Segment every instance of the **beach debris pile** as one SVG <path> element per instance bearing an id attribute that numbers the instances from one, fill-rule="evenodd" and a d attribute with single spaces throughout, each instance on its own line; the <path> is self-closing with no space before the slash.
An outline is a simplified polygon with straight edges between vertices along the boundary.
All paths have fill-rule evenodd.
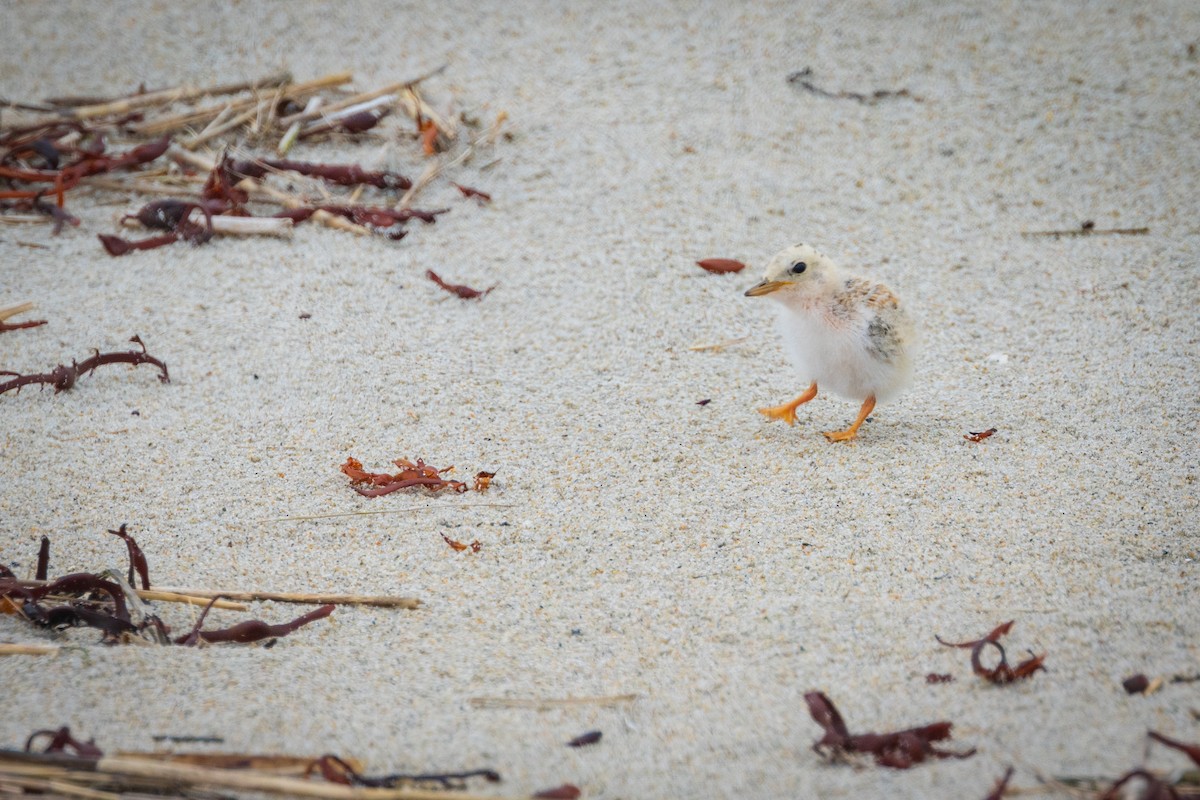
<path id="1" fill-rule="evenodd" d="M 362 760 L 329 754 L 316 757 L 250 753 L 219 753 L 125 752 L 110 754 L 92 739 L 85 742 L 75 736 L 69 726 L 32 732 L 21 750 L 0 749 L 0 791 L 7 796 L 38 796 L 51 786 L 58 793 L 90 797 L 105 793 L 128 793 L 165 798 L 211 798 L 213 787 L 220 787 L 222 796 L 264 795 L 344 798 L 348 787 L 395 791 L 394 796 L 429 796 L 437 791 L 451 791 L 462 799 L 471 782 L 498 783 L 503 779 L 496 770 L 484 768 L 445 772 L 401 773 L 373 776 L 365 774 Z M 188 741 L 224 741 L 218 737 L 171 737 Z"/>
<path id="2" fill-rule="evenodd" d="M 222 85 L 144 90 L 117 97 L 56 97 L 37 103 L 0 101 L 0 223 L 52 223 L 54 232 L 81 224 L 68 202 L 83 190 L 156 198 L 120 218 L 121 225 L 160 233 L 136 240 L 113 234 L 99 234 L 100 243 L 112 257 L 186 241 L 197 246 L 224 235 L 290 236 L 293 226 L 310 221 L 352 234 L 402 239 L 413 219 L 429 225 L 450 209 L 421 210 L 412 206 L 419 193 L 507 135 L 503 110 L 488 125 L 463 113 L 435 109 L 426 98 L 422 86 L 445 68 L 367 91 L 349 91 L 354 75 L 345 71 L 297 82 L 288 72 Z M 390 169 L 293 157 L 294 149 L 311 153 L 322 144 L 347 142 L 382 144 L 377 160 L 425 164 L 415 178 Z M 461 196 L 483 206 L 492 199 L 488 192 L 448 180 Z M 385 119 L 407 116 L 408 125 L 384 125 Z"/>
<path id="3" fill-rule="evenodd" d="M 100 630 L 104 644 L 150 643 L 164 645 L 196 646 L 202 644 L 267 642 L 270 647 L 273 642 L 331 614 L 338 603 L 414 608 L 420 603 L 413 598 L 195 590 L 151 587 L 147 558 L 125 524 L 108 532 L 124 541 L 130 562 L 127 575 L 113 570 L 71 573 L 49 580 L 50 539 L 42 536 L 33 579 L 21 579 L 6 565 L 0 563 L 0 613 L 14 615 L 41 629 L 59 632 L 80 626 Z M 253 618 L 227 627 L 204 629 L 205 620 L 214 607 L 245 612 L 249 608 L 239 600 L 265 600 L 319 604 L 317 608 L 286 622 L 271 624 Z M 186 634 L 172 636 L 172 631 L 147 603 L 154 601 L 175 602 L 205 607 Z M 0 645 L 0 654 L 49 655 L 58 651 L 57 646 Z"/>

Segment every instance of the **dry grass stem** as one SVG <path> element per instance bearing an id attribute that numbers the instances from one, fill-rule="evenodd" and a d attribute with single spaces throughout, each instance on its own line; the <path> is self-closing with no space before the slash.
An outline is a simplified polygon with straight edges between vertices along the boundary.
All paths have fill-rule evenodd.
<path id="1" fill-rule="evenodd" d="M 737 338 L 715 343 L 696 345 L 689 347 L 689 351 L 697 352 L 704 351 L 718 351 L 746 341 L 751 337 L 747 336 Z"/>
<path id="2" fill-rule="evenodd" d="M 294 593 L 263 591 L 222 591 L 168 587 L 158 589 L 161 591 L 203 598 L 219 597 L 230 600 L 251 601 L 268 601 L 309 604 L 360 605 L 392 608 L 417 609 L 423 602 L 417 598 L 383 595 L 331 594 L 313 593 Z"/>
<path id="3" fill-rule="evenodd" d="M 301 120 L 292 122 L 276 147 L 277 154 L 285 157 L 297 141 L 301 128 Z M 315 96 L 309 99 L 302 114 L 316 114 L 323 104 L 323 97 Z M 282 118 L 280 124 L 286 124 Z"/>
<path id="4" fill-rule="evenodd" d="M 263 235 L 283 237 L 289 237 L 293 234 L 294 223 L 291 219 L 275 217 L 243 217 L 216 215 L 211 218 L 213 233 L 221 235 Z M 134 218 L 128 217 L 121 222 L 124 226 L 134 228 L 142 228 L 141 224 Z"/>
<path id="5" fill-rule="evenodd" d="M 254 769 L 227 769 L 176 763 L 141 757 L 111 756 L 92 759 L 2 751 L 0 755 L 0 786 L 21 786 L 32 781 L 45 781 L 37 788 L 47 788 L 65 797 L 101 799 L 129 797 L 129 792 L 152 792 L 161 796 L 195 795 L 197 789 L 209 794 L 213 788 L 296 797 L 323 798 L 330 800 L 483 800 L 487 796 L 445 789 L 393 788 L 374 788 L 345 785 L 274 774 Z M 120 795 L 104 792 L 94 786 L 112 787 L 120 790 Z"/>
<path id="6" fill-rule="evenodd" d="M 37 656 L 46 655 L 55 655 L 59 652 L 60 647 L 56 645 L 40 645 L 5 643 L 0 643 L 0 656 L 27 655 Z"/>
<path id="7" fill-rule="evenodd" d="M 0 322 L 3 322 L 14 316 L 30 311 L 35 307 L 33 302 L 28 301 L 17 305 L 0 309 Z"/>
<path id="8" fill-rule="evenodd" d="M 394 514 L 427 511 L 434 511 L 445 510 L 444 506 L 430 506 L 377 510 L 345 512 L 337 512 L 321 514 L 298 516 L 288 516 L 261 520 L 265 522 L 292 522 L 358 516 Z M 493 508 L 514 507 L 516 503 L 476 503 L 467 505 L 453 506 L 454 510 L 459 510 L 477 508 Z"/>
<path id="9" fill-rule="evenodd" d="M 477 697 L 469 700 L 471 707 L 479 709 L 523 709 L 546 710 L 557 708 L 590 705 L 608 706 L 634 702 L 640 696 L 635 693 L 614 695 L 553 699 L 521 699 Z"/>
<path id="10" fill-rule="evenodd" d="M 192 110 L 172 117 L 152 120 L 133 127 L 141 135 L 152 136 L 171 132 L 185 127 L 198 125 L 213 119 L 228 109 L 234 112 L 241 112 L 249 108 L 256 108 L 263 99 L 258 95 L 251 97 Z M 326 88 L 349 82 L 353 77 L 351 72 L 339 72 L 310 81 L 282 86 L 278 89 L 278 97 L 283 98 L 299 99 Z"/>
<path id="11" fill-rule="evenodd" d="M 69 110 L 70 115 L 80 120 L 110 115 L 127 113 L 138 108 L 190 100 L 198 97 L 231 94 L 290 83 L 291 79 L 290 73 L 283 72 L 253 81 L 205 87 L 181 87 L 134 95 L 124 98 L 96 104 L 79 106 Z M 342 82 L 350 80 L 349 74 L 345 73 L 347 77 Z"/>
<path id="12" fill-rule="evenodd" d="M 193 150 L 200 145 L 210 140 L 240 127 L 251 120 L 255 119 L 259 116 L 263 101 L 259 101 L 246 110 L 223 123 L 209 126 L 199 134 L 182 140 L 180 144 L 188 150 Z"/>
<path id="13" fill-rule="evenodd" d="M 146 590 L 140 589 L 133 589 L 138 597 L 144 600 L 181 603 L 199 606 L 206 606 L 214 594 L 198 594 L 158 588 Z M 217 600 L 213 607 L 231 610 L 245 611 L 249 609 L 245 604 L 228 600 Z M 17 582 L 19 586 L 30 588 L 44 586 L 52 582 L 44 580 L 22 580 Z"/>

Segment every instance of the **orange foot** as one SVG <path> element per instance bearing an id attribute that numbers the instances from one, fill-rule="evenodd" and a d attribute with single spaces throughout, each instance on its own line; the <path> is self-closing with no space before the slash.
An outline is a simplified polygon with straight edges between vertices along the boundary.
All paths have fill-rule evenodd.
<path id="1" fill-rule="evenodd" d="M 817 394 L 817 385 L 814 381 L 809 388 L 796 398 L 788 403 L 774 407 L 761 408 L 757 410 L 771 421 L 781 420 L 785 422 L 792 427 L 796 421 L 795 410 L 801 405 L 815 398 Z"/>
<path id="2" fill-rule="evenodd" d="M 876 401 L 874 395 L 870 395 L 863 403 L 856 421 L 847 429 L 843 431 L 829 432 L 824 432 L 824 436 L 831 442 L 838 442 L 849 441 L 855 439 L 859 428 L 869 415 L 875 406 Z"/>

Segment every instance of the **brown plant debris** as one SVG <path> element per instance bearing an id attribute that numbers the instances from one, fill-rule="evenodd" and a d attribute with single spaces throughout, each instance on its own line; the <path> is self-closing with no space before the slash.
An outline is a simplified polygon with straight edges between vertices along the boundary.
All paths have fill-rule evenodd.
<path id="1" fill-rule="evenodd" d="M 353 490 L 366 497 L 377 497 L 410 487 L 423 487 L 432 493 L 436 493 L 446 489 L 459 493 L 467 492 L 469 488 L 466 483 L 445 478 L 443 474 L 453 470 L 453 466 L 440 469 L 427 464 L 419 457 L 415 463 L 403 458 L 397 459 L 392 463 L 401 468 L 399 472 L 393 474 L 383 473 L 371 473 L 363 470 L 361 462 L 349 456 L 341 467 L 341 471 L 350 478 Z"/>
<path id="2" fill-rule="evenodd" d="M 492 198 L 490 194 L 475 188 L 452 182 L 450 183 L 466 198 L 474 198 L 482 204 L 490 202 Z"/>
<path id="3" fill-rule="evenodd" d="M 542 790 L 534 793 L 532 797 L 541 800 L 577 800 L 582 794 L 581 790 L 575 785 L 569 783 L 565 783 L 556 787 Z"/>
<path id="4" fill-rule="evenodd" d="M 1149 679 L 1145 674 L 1139 673 L 1122 680 L 1122 686 L 1128 695 L 1144 693 L 1151 683 Z"/>
<path id="5" fill-rule="evenodd" d="M 13 317 L 26 312 L 33 308 L 33 303 L 28 302 L 7 308 L 0 309 L 0 333 L 21 329 L 33 328 L 47 324 L 47 320 L 36 320 L 10 323 L 7 320 Z"/>
<path id="6" fill-rule="evenodd" d="M 491 482 L 497 473 L 494 472 L 480 471 L 475 475 L 473 487 L 476 492 L 485 492 L 490 488 Z"/>
<path id="7" fill-rule="evenodd" d="M 144 610 L 142 599 L 193 600 L 161 591 L 151 591 L 146 556 L 123 523 L 119 529 L 107 531 L 125 541 L 130 561 L 128 582 L 107 573 L 72 573 L 50 581 L 44 579 L 49 556 L 48 540 L 44 539 L 39 551 L 37 577 L 34 581 L 21 581 L 6 568 L 0 574 L 0 612 L 17 614 L 35 626 L 57 631 L 70 627 L 83 626 L 100 630 L 104 644 L 128 643 L 140 640 L 160 644 L 171 644 L 170 629 L 159 617 Z M 326 604 L 289 622 L 270 624 L 255 620 L 245 621 L 224 629 L 201 630 L 209 612 L 220 600 L 218 594 L 208 604 L 190 632 L 175 639 L 174 644 L 187 645 L 227 642 L 249 643 L 286 636 L 305 625 L 329 615 L 335 606 Z M 143 592 L 137 592 L 132 585 L 135 574 L 141 580 Z"/>
<path id="8" fill-rule="evenodd" d="M 805 67 L 804 69 L 790 74 L 787 78 L 788 83 L 795 85 L 813 94 L 832 99 L 846 99 L 855 101 L 865 105 L 874 105 L 884 100 L 897 99 L 907 99 L 917 102 L 923 102 L 923 98 L 913 94 L 906 88 L 895 90 L 876 90 L 868 94 L 846 91 L 830 91 L 816 85 L 810 80 L 813 74 L 811 67 Z"/>
<path id="9" fill-rule="evenodd" d="M 963 438 L 969 441 L 977 443 L 993 436 L 998 430 L 997 428 L 993 427 L 986 430 L 977 432 L 972 431 L 967 434 L 964 434 Z"/>
<path id="10" fill-rule="evenodd" d="M 1030 658 L 1013 667 L 1008 664 L 1004 647 L 998 643 L 999 638 L 1008 633 L 1015 621 L 1009 621 L 996 627 L 983 638 L 967 642 L 955 643 L 948 642 L 935 635 L 938 642 L 944 646 L 971 649 L 971 663 L 975 674 L 994 684 L 1006 684 L 1029 678 L 1036 672 L 1044 669 L 1045 653 L 1037 657 L 1030 652 Z M 999 653 L 999 661 L 995 667 L 989 668 L 982 664 L 982 653 L 989 647 L 994 647 Z"/>
<path id="11" fill-rule="evenodd" d="M 443 772 L 399 773 L 375 776 L 364 775 L 361 760 L 329 754 L 316 758 L 273 754 L 223 753 L 106 752 L 92 741 L 80 741 L 65 727 L 36 731 L 27 738 L 24 750 L 0 750 L 0 783 L 5 789 L 5 796 L 106 797 L 159 797 L 165 800 L 210 800 L 215 796 L 234 798 L 269 795 L 344 800 L 355 795 L 429 800 L 449 791 L 460 800 L 484 800 L 484 796 L 466 793 L 469 780 L 499 783 L 502 776 L 494 769 L 473 769 Z M 155 737 L 155 741 L 219 743 L 222 737 Z"/>
<path id="12" fill-rule="evenodd" d="M 1028 237 L 1051 237 L 1058 238 L 1066 236 L 1070 237 L 1112 235 L 1149 235 L 1150 227 L 1114 228 L 1104 229 L 1098 228 L 1093 220 L 1086 220 L 1076 229 L 1066 229 L 1031 231 L 1023 231 L 1022 235 Z"/>
<path id="13" fill-rule="evenodd" d="M 312 622 L 329 616 L 336 606 L 327 604 L 285 623 L 270 624 L 257 620 L 244 621 L 227 628 L 204 631 L 201 628 L 207 615 L 217 597 L 205 608 L 190 632 L 175 639 L 174 644 L 185 646 L 194 646 L 201 643 L 220 643 L 224 642 L 251 643 L 285 636 Z"/>
<path id="14" fill-rule="evenodd" d="M 135 334 L 129 341 L 141 346 L 141 351 L 132 351 L 100 353 L 97 349 L 93 356 L 87 358 L 82 362 L 73 361 L 71 366 L 59 365 L 47 373 L 24 375 L 9 371 L 0 371 L 0 375 L 14 376 L 11 380 L 0 382 L 0 394 L 29 385 L 52 385 L 56 394 L 71 389 L 80 377 L 86 375 L 107 364 L 126 363 L 136 366 L 142 364 L 152 364 L 160 369 L 159 380 L 167 384 L 170 380 L 166 364 L 157 358 L 148 354 L 144 342 Z"/>
<path id="15" fill-rule="evenodd" d="M 36 731 L 28 736 L 23 748 L 25 752 L 37 752 L 49 754 L 70 752 L 75 755 L 85 757 L 100 757 L 104 752 L 96 746 L 94 738 L 85 743 L 73 737 L 69 727 L 63 726 L 55 730 L 46 729 Z M 43 737 L 47 739 L 45 746 L 39 750 L 34 750 L 35 742 Z"/>
<path id="16" fill-rule="evenodd" d="M 118 530 L 108 530 L 107 532 L 122 539 L 126 543 L 130 563 L 127 581 L 133 586 L 135 573 L 141 579 L 142 589 L 147 590 L 151 589 L 147 561 L 143 552 L 134 538 L 126 532 L 127 526 L 123 523 Z M 48 543 L 44 536 L 42 541 Z"/>
<path id="17" fill-rule="evenodd" d="M 479 299 L 488 294 L 498 286 L 494 285 L 485 290 L 477 290 L 465 285 L 452 284 L 445 281 L 436 273 L 432 270 L 426 270 L 426 276 L 444 290 L 454 294 L 463 299 Z"/>
<path id="18" fill-rule="evenodd" d="M 998 780 L 993 790 L 983 800 L 1001 800 L 1014 773 L 1014 768 L 1009 766 L 1002 777 Z"/>
<path id="19" fill-rule="evenodd" d="M 588 746 L 598 743 L 602 737 L 602 731 L 598 730 L 592 730 L 576 737 L 567 742 L 567 747 L 578 748 Z"/>
<path id="20" fill-rule="evenodd" d="M 930 672 L 925 677 L 926 684 L 940 684 L 952 682 L 954 681 L 954 675 L 947 673 L 940 674 Z"/>
<path id="21" fill-rule="evenodd" d="M 883 734 L 873 733 L 851 735 L 842 717 L 832 702 L 822 691 L 806 692 L 805 699 L 811 716 L 824 730 L 824 735 L 812 746 L 815 752 L 832 762 L 843 762 L 849 754 L 870 754 L 878 765 L 898 769 L 907 769 L 928 759 L 967 758 L 975 754 L 974 749 L 963 752 L 939 750 L 933 743 L 951 738 L 952 723 L 944 721 L 921 727 Z"/>
<path id="22" fill-rule="evenodd" d="M 501 782 L 501 775 L 493 769 L 481 769 L 442 773 L 399 773 L 373 777 L 366 776 L 345 760 L 329 753 L 312 762 L 305 771 L 305 776 L 319 772 L 327 782 L 344 785 L 377 788 L 393 788 L 401 786 L 432 786 L 436 788 L 451 790 L 463 790 L 466 786 L 466 781 L 472 778 L 480 778 L 490 783 Z"/>
<path id="23" fill-rule="evenodd" d="M 743 270 L 747 266 L 742 262 L 730 259 L 720 258 L 709 258 L 696 261 L 696 264 L 708 272 L 718 274 L 726 274 L 737 273 Z"/>

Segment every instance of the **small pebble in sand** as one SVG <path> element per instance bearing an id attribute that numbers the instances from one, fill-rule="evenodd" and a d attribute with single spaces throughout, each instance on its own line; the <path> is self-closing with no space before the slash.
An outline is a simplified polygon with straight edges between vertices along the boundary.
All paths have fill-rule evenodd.
<path id="1" fill-rule="evenodd" d="M 782 420 L 793 426 L 796 420 L 795 409 L 816 397 L 819 385 L 835 393 L 862 403 L 857 419 L 847 430 L 824 433 L 830 441 L 852 441 L 877 402 L 894 398 L 909 384 L 912 373 L 912 354 L 916 337 L 915 325 L 897 296 L 883 284 L 843 272 L 836 264 L 809 245 L 799 244 L 777 253 L 769 262 L 764 280 L 744 293 L 751 297 L 769 295 L 779 302 L 780 323 L 785 349 L 801 378 L 812 384 L 794 400 L 779 406 L 759 409 L 769 420 Z"/>

